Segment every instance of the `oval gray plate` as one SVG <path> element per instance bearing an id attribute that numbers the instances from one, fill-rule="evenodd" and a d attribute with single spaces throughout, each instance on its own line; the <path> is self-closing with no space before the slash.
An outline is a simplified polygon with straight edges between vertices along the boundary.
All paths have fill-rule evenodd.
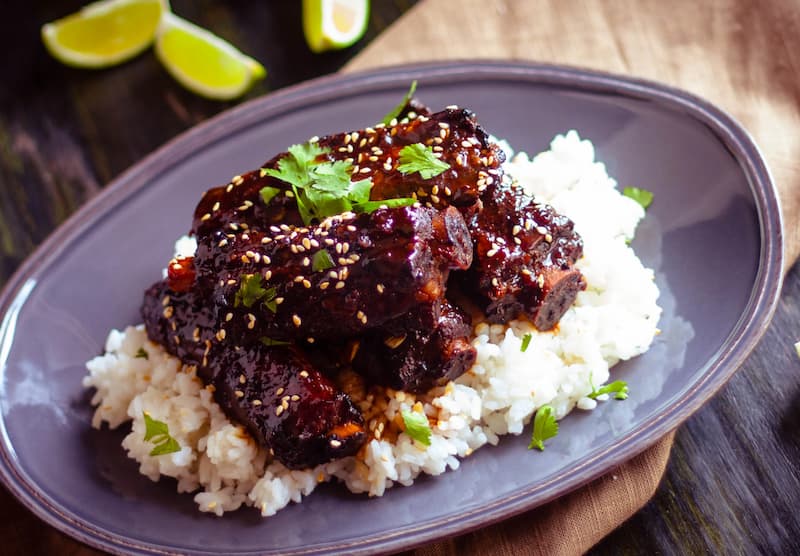
<path id="1" fill-rule="evenodd" d="M 724 113 L 696 97 L 661 85 L 572 69 L 524 64 L 481 62 L 400 67 L 359 74 L 322 78 L 245 104 L 191 130 L 133 167 L 84 207 L 46 241 L 9 282 L 0 300 L 0 371 L 0 473 L 6 486 L 31 510 L 49 524 L 93 546 L 117 553 L 278 554 L 340 551 L 351 553 L 402 549 L 497 521 L 566 494 L 642 451 L 708 401 L 740 365 L 766 327 L 780 291 L 782 260 L 781 224 L 775 191 L 762 157 L 744 130 Z M 325 485 L 303 502 L 262 521 L 255 510 L 244 509 L 220 519 L 196 511 L 190 495 L 176 495 L 174 481 L 154 483 L 141 476 L 119 445 L 124 432 L 91 429 L 88 398 L 81 385 L 85 361 L 100 352 L 108 329 L 138 322 L 138 307 L 143 289 L 158 278 L 176 237 L 186 232 L 199 193 L 311 136 L 363 127 L 377 121 L 401 98 L 413 78 L 420 81 L 418 96 L 436 110 L 453 103 L 472 108 L 486 129 L 528 153 L 546 149 L 553 135 L 574 128 L 597 145 L 597 155 L 622 185 L 635 185 L 655 192 L 655 200 L 633 243 L 645 264 L 655 268 L 664 312 L 660 335 L 649 353 L 619 366 L 613 375 L 630 383 L 631 397 L 625 402 L 608 401 L 589 413 L 575 412 L 562 422 L 561 431 L 543 453 L 527 451 L 527 435 L 506 438 L 466 459 L 459 470 L 392 490 L 378 500 L 349 494 L 336 485 Z"/>

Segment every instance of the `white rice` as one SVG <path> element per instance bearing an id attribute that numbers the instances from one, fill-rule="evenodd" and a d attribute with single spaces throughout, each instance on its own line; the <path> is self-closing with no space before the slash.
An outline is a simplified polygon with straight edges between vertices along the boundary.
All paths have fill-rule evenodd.
<path id="1" fill-rule="evenodd" d="M 256 506 L 265 517 L 311 493 L 318 483 L 337 478 L 353 492 L 379 496 L 395 484 L 410 485 L 420 473 L 436 475 L 459 467 L 459 460 L 487 443 L 496 444 L 502 434 L 520 434 L 539 406 L 550 404 L 559 420 L 575 407 L 593 409 L 597 402 L 586 395 L 609 378 L 609 367 L 646 351 L 652 342 L 661 310 L 655 302 L 659 294 L 651 270 L 643 267 L 628 244 L 644 211 L 637 203 L 621 195 L 602 164 L 594 161 L 594 146 L 572 131 L 554 138 L 550 149 L 531 159 L 521 152 L 508 161 L 505 169 L 531 194 L 572 218 L 585 243 L 584 256 L 577 264 L 589 285 L 563 317 L 555 332 L 538 332 L 527 322 L 515 321 L 506 326 L 480 323 L 475 326 L 476 365 L 461 378 L 421 396 L 374 388 L 367 400 L 357 378 L 348 389 L 366 410 L 373 435 L 360 454 L 308 470 L 292 471 L 269 459 L 243 429 L 229 421 L 192 370 L 148 340 L 142 326 L 110 331 L 103 355 L 88 361 L 84 387 L 97 389 L 92 402 L 97 407 L 91 424 L 98 429 L 104 421 L 113 429 L 130 420 L 132 428 L 122 446 L 140 465 L 140 472 L 156 482 L 162 476 L 176 478 L 178 492 L 192 492 L 200 510 L 220 515 L 244 505 Z M 144 412 L 168 425 L 170 434 L 182 445 L 180 452 L 150 457 L 153 443 L 144 440 Z M 412 439 L 395 425 L 401 410 L 423 410 L 433 421 L 431 443 L 427 448 Z M 520 350 L 522 337 L 529 332 L 533 337 L 525 353 Z M 149 358 L 135 356 L 144 348 Z M 181 245 L 182 252 L 193 249 L 192 245 Z"/>

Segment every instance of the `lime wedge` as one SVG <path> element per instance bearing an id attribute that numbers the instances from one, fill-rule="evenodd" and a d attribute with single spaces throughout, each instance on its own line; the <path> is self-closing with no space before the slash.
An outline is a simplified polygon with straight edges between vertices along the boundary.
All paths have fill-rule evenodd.
<path id="1" fill-rule="evenodd" d="M 163 18 L 156 38 L 155 49 L 156 55 L 172 76 L 187 89 L 205 97 L 218 100 L 229 100 L 242 95 L 257 81 L 266 76 L 266 71 L 260 63 L 242 53 L 230 44 L 219 37 L 171 13 L 166 13 Z"/>
<path id="2" fill-rule="evenodd" d="M 317 53 L 325 51 L 344 48 L 353 44 L 363 36 L 366 30 L 369 17 L 369 0 L 303 0 L 303 24 L 306 41 L 311 50 Z"/>
<path id="3" fill-rule="evenodd" d="M 69 65 L 88 68 L 101 68 L 120 63 L 138 54 L 147 48 L 153 41 L 163 13 L 169 10 L 166 0 L 104 0 L 87 5 L 79 11 L 63 18 L 44 25 L 41 30 L 42 38 L 49 52 L 58 60 Z"/>

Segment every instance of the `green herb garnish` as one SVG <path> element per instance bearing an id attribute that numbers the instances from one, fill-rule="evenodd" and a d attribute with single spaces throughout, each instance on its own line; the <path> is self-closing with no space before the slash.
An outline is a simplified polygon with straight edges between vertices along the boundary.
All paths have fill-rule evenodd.
<path id="1" fill-rule="evenodd" d="M 288 153 L 277 162 L 278 169 L 261 168 L 261 176 L 270 175 L 291 185 L 301 217 L 306 225 L 326 217 L 353 210 L 355 205 L 369 201 L 369 197 L 372 184 L 371 179 L 351 181 L 353 166 L 351 162 L 326 160 L 322 156 L 330 153 L 329 149 L 321 147 L 316 142 L 289 146 Z"/>
<path id="2" fill-rule="evenodd" d="M 553 408 L 548 405 L 543 405 L 538 409 L 534 418 L 533 428 L 531 440 L 528 449 L 536 448 L 541 451 L 544 451 L 544 441 L 554 437 L 558 434 L 559 426 L 553 414 Z"/>
<path id="3" fill-rule="evenodd" d="M 520 350 L 521 352 L 525 352 L 528 348 L 532 338 L 532 334 L 531 333 L 527 333 L 523 336 Z"/>
<path id="4" fill-rule="evenodd" d="M 259 192 L 260 195 L 264 203 L 268 205 L 273 198 L 279 194 L 281 190 L 277 188 L 269 186 L 264 186 Z"/>
<path id="5" fill-rule="evenodd" d="M 259 341 L 264 345 L 268 347 L 289 345 L 290 342 L 279 340 L 273 339 L 266 336 L 262 336 Z"/>
<path id="6" fill-rule="evenodd" d="M 327 250 L 321 249 L 315 253 L 312 257 L 311 262 L 313 272 L 317 272 L 327 270 L 335 266 L 334 262 Z"/>
<path id="7" fill-rule="evenodd" d="M 635 187 L 625 187 L 622 193 L 623 195 L 632 199 L 642 206 L 643 209 L 646 209 L 652 204 L 654 197 L 653 193 L 649 191 Z"/>
<path id="8" fill-rule="evenodd" d="M 620 400 L 627 399 L 629 389 L 625 381 L 618 380 L 605 385 L 599 388 L 596 388 L 592 385 L 593 390 L 587 397 L 594 399 L 603 394 L 614 394 L 615 399 Z"/>
<path id="9" fill-rule="evenodd" d="M 385 115 L 381 122 L 385 125 L 390 125 L 391 121 L 397 118 L 414 94 L 417 86 L 417 81 L 413 80 L 410 87 L 400 103 L 393 108 L 390 112 Z"/>
<path id="10" fill-rule="evenodd" d="M 429 424 L 428 419 L 424 414 L 416 412 L 404 410 L 402 416 L 405 427 L 405 432 L 413 439 L 426 446 L 431 446 L 431 430 Z"/>
<path id="11" fill-rule="evenodd" d="M 391 208 L 410 206 L 417 202 L 416 199 L 410 198 L 394 198 L 392 199 L 374 201 L 369 201 L 359 204 L 354 207 L 355 212 L 359 212 L 370 213 L 382 207 Z"/>
<path id="12" fill-rule="evenodd" d="M 181 450 L 181 446 L 169 433 L 168 424 L 151 418 L 148 412 L 143 413 L 146 428 L 144 439 L 146 441 L 150 441 L 155 445 L 149 455 L 152 456 L 157 456 L 177 452 Z"/>
<path id="13" fill-rule="evenodd" d="M 268 296 L 269 290 L 262 287 L 262 279 L 261 274 L 245 274 L 235 295 L 234 302 L 234 308 L 243 305 L 248 308 L 252 307 L 256 302 Z M 272 296 L 274 299 L 274 288 L 270 288 L 273 292 Z"/>
<path id="14" fill-rule="evenodd" d="M 149 353 L 142 347 L 140 347 L 137 351 L 135 355 L 135 358 L 142 358 L 148 360 L 149 360 Z"/>
<path id="15" fill-rule="evenodd" d="M 397 167 L 398 171 L 404 174 L 408 174 L 418 172 L 423 179 L 429 179 L 438 175 L 450 168 L 450 165 L 436 157 L 431 146 L 427 147 L 420 143 L 416 143 L 405 146 L 400 150 L 398 159 L 400 163 Z"/>

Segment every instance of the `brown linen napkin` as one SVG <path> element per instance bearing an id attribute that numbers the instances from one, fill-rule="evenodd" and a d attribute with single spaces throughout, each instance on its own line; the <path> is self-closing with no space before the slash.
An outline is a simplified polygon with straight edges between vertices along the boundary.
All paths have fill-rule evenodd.
<path id="1" fill-rule="evenodd" d="M 689 91 L 710 100 L 733 115 L 751 133 L 764 154 L 780 192 L 786 240 L 786 270 L 800 254 L 800 163 L 796 160 L 800 150 L 800 4 L 778 0 L 718 0 L 709 2 L 645 0 L 598 0 L 590 3 L 576 0 L 423 0 L 369 45 L 342 70 L 346 72 L 391 65 L 432 60 L 485 58 L 524 60 L 585 67 L 660 81 Z M 674 433 L 609 474 L 560 499 L 492 527 L 419 549 L 413 553 L 424 556 L 474 554 L 532 554 L 565 555 L 583 553 L 642 507 L 653 494 L 664 472 Z"/>

